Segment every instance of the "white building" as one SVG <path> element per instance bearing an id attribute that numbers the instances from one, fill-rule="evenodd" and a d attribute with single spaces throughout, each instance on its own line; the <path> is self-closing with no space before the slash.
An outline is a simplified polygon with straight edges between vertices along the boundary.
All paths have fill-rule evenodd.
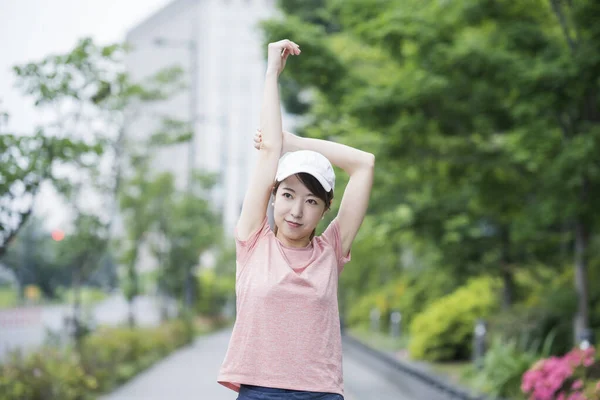
<path id="1" fill-rule="evenodd" d="M 264 78 L 266 47 L 258 27 L 259 21 L 275 16 L 275 0 L 175 0 L 128 32 L 126 40 L 134 47 L 126 62 L 128 71 L 135 81 L 152 75 L 163 68 L 177 64 L 187 72 L 196 63 L 195 147 L 194 167 L 208 171 L 221 173 L 224 179 L 215 190 L 214 199 L 223 212 L 226 234 L 231 235 L 239 214 L 247 184 L 257 153 L 252 147 L 252 138 L 258 125 Z M 148 137 L 158 126 L 161 115 L 169 115 L 187 121 L 190 115 L 191 91 L 183 90 L 180 94 L 161 104 L 147 106 L 131 128 L 129 133 L 134 137 Z M 185 144 L 160 152 L 153 167 L 159 170 L 168 170 L 174 172 L 179 187 L 185 187 L 188 168 L 188 150 Z M 284 129 L 292 129 L 292 118 L 283 114 Z M 196 53 L 191 47 L 195 43 Z"/>

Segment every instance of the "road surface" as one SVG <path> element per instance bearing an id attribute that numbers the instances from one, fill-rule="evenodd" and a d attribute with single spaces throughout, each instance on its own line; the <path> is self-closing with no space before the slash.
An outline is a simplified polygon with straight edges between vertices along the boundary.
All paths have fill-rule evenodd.
<path id="1" fill-rule="evenodd" d="M 104 396 L 101 400 L 162 400 L 171 399 L 175 395 L 178 400 L 196 400 L 200 399 L 221 400 L 235 400 L 237 396 L 235 392 L 223 387 L 216 382 L 218 371 L 225 354 L 231 330 L 224 330 L 217 333 L 197 338 L 194 344 L 178 351 L 141 374 L 111 394 Z M 390 368 L 363 351 L 344 341 L 344 376 L 346 395 L 345 400 L 448 400 L 435 391 L 428 388 L 419 382 Z"/>
<path id="2" fill-rule="evenodd" d="M 35 349 L 44 343 L 47 331 L 64 332 L 64 318 L 72 315 L 72 307 L 67 305 L 56 305 L 54 306 L 40 306 L 22 307 L 0 310 L 0 362 L 4 359 L 8 351 L 17 348 L 28 350 Z M 124 297 L 119 294 L 114 294 L 94 306 L 90 311 L 97 324 L 116 325 L 126 323 L 128 316 L 128 306 Z M 142 326 L 152 326 L 158 324 L 160 320 L 159 308 L 156 299 L 148 296 L 139 296 L 134 303 L 134 313 L 138 324 Z"/>

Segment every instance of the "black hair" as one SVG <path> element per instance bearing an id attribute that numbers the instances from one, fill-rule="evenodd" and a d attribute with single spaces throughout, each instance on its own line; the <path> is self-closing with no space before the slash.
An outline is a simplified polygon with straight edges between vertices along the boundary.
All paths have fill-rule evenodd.
<path id="1" fill-rule="evenodd" d="M 308 190 L 318 198 L 322 200 L 325 204 L 325 211 L 330 209 L 334 194 L 333 189 L 328 192 L 325 189 L 317 179 L 313 175 L 306 173 L 298 173 L 294 175 L 304 184 L 304 185 Z M 273 196 L 275 197 L 278 189 L 282 181 L 275 182 L 272 192 Z M 314 237 L 316 229 L 310 234 L 310 241 Z M 277 234 L 277 226 L 275 226 L 274 233 Z"/>

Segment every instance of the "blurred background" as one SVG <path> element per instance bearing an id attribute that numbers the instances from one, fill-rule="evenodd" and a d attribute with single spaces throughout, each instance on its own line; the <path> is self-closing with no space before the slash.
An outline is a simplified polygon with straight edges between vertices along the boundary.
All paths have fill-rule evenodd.
<path id="1" fill-rule="evenodd" d="M 600 333 L 600 5 L 596 0 L 206 0 L 55 1 L 25 0 L 0 2 L 0 320 L 0 399 L 75 398 L 152 398 L 141 389 L 160 391 L 142 379 L 151 365 L 159 378 L 168 376 L 165 357 L 175 351 L 195 353 L 192 378 L 178 371 L 166 390 L 216 386 L 216 371 L 226 352 L 228 333 L 235 316 L 235 251 L 232 236 L 256 156 L 251 141 L 259 122 L 267 43 L 287 37 L 302 46 L 302 56 L 290 59 L 280 81 L 284 129 L 300 135 L 345 143 L 376 155 L 376 173 L 370 208 L 352 250 L 352 260 L 340 276 L 339 303 L 345 347 L 394 360 L 383 373 L 347 353 L 347 399 L 434 398 L 428 387 L 455 399 L 476 396 L 523 399 L 600 398 L 600 357 L 595 345 Z M 233 393 L 218 387 L 207 398 L 230 399 Z M 336 211 L 343 193 L 338 189 L 333 211 L 319 228 L 322 232 Z M 368 373 L 374 376 L 369 382 L 351 379 Z M 347 181 L 343 171 L 337 171 L 341 189 Z M 389 381 L 390 370 L 402 375 Z"/>

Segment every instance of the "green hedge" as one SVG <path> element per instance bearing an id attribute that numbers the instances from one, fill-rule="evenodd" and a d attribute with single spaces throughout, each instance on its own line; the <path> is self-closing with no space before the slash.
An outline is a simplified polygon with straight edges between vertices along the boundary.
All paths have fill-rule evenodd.
<path id="1" fill-rule="evenodd" d="M 370 323 L 370 313 L 373 308 L 377 308 L 381 314 L 380 325 L 382 332 L 389 332 L 390 312 L 399 311 L 402 315 L 402 325 L 408 327 L 412 320 L 431 303 L 451 290 L 450 279 L 442 273 L 426 271 L 419 274 L 407 274 L 386 284 L 374 291 L 366 294 L 351 303 L 347 316 L 346 325 L 354 327 L 368 327 Z"/>
<path id="2" fill-rule="evenodd" d="M 0 400 L 41 400 L 46 399 L 79 400 L 95 399 L 100 395 L 115 388 L 174 350 L 191 342 L 193 335 L 188 323 L 181 321 L 174 321 L 155 328 L 120 328 L 102 329 L 85 338 L 79 353 L 71 348 L 63 350 L 48 347 L 25 356 L 15 352 L 0 368 Z"/>
<path id="3" fill-rule="evenodd" d="M 422 313 L 415 317 L 410 326 L 410 337 L 409 350 L 412 358 L 434 361 L 466 360 L 471 356 L 474 325 L 478 318 L 488 318 L 498 307 L 498 296 L 499 282 L 489 277 L 482 277 L 471 280 L 464 286 L 454 292 L 431 303 Z"/>
<path id="4" fill-rule="evenodd" d="M 210 317 L 218 317 L 222 312 L 229 299 L 235 291 L 235 276 L 219 276 L 215 274 L 214 270 L 205 270 L 197 277 L 198 293 L 196 304 L 196 310 L 199 314 Z"/>

